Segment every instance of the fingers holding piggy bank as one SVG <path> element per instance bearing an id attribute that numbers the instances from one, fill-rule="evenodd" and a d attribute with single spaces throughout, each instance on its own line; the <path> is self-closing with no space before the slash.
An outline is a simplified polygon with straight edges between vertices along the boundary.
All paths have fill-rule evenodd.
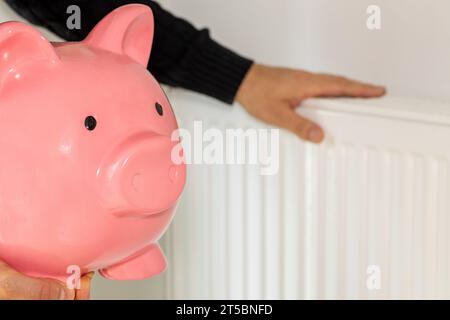
<path id="1" fill-rule="evenodd" d="M 179 142 L 170 138 L 178 126 L 169 102 L 158 83 L 146 69 L 151 49 L 153 34 L 153 18 L 150 8 L 142 5 L 127 5 L 116 10 L 103 19 L 83 42 L 51 44 L 30 26 L 16 22 L 0 23 L 0 146 L 2 153 L 0 160 L 0 258 L 18 271 L 30 276 L 66 280 L 68 267 L 79 266 L 81 275 L 97 270 L 106 278 L 123 280 L 146 278 L 162 272 L 167 263 L 157 242 L 172 220 L 177 202 L 185 182 L 185 164 L 172 162 L 171 151 Z"/>
<path id="2" fill-rule="evenodd" d="M 79 289 L 71 289 L 64 283 L 57 280 L 41 278 L 34 278 L 19 273 L 2 261 L 0 261 L 0 300 L 83 300 L 87 300 L 90 296 L 90 289 L 93 273 L 85 274 L 79 281 Z"/>

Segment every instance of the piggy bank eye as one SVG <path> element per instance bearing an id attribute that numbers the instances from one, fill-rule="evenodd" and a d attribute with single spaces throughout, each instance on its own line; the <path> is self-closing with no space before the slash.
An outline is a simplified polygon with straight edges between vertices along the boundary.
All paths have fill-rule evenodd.
<path id="1" fill-rule="evenodd" d="M 160 116 L 163 116 L 163 108 L 161 104 L 157 103 L 155 103 L 155 108 L 157 112 Z"/>
<path id="2" fill-rule="evenodd" d="M 93 131 L 96 127 L 97 124 L 97 120 L 92 116 L 87 116 L 84 123 L 86 129 L 90 131 Z"/>

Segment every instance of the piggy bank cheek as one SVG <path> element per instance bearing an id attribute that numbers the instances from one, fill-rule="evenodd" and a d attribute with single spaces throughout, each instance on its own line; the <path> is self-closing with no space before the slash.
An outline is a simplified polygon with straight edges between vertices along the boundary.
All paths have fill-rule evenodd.
<path id="1" fill-rule="evenodd" d="M 128 138 L 118 145 L 111 154 L 106 157 L 99 168 L 98 181 L 102 202 L 109 212 L 117 216 L 147 216 L 160 213 L 174 206 L 181 193 L 185 183 L 186 169 L 184 163 L 176 163 L 172 161 L 172 151 L 176 144 L 168 137 L 149 132 L 144 132 Z"/>

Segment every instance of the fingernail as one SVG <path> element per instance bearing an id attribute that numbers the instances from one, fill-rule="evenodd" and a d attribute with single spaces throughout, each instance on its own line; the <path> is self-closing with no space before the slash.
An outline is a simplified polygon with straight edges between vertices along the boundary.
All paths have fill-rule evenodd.
<path id="1" fill-rule="evenodd" d="M 323 139 L 323 132 L 320 128 L 314 127 L 309 131 L 308 136 L 308 140 L 310 140 L 312 142 L 318 143 L 322 141 Z"/>

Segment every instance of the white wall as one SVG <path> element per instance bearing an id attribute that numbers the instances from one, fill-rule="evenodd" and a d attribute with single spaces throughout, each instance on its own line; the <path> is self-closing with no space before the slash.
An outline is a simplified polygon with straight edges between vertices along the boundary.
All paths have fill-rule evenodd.
<path id="1" fill-rule="evenodd" d="M 0 0 L 0 22 L 8 21 L 12 21 L 12 20 L 16 21 L 27 22 L 27 21 L 14 12 L 3 0 Z M 60 39 L 55 35 L 47 30 L 43 28 L 38 28 L 46 37 L 48 39 L 52 41 L 59 41 Z"/>
<path id="2" fill-rule="evenodd" d="M 443 99 L 450 99 L 450 61 L 449 57 L 450 47 L 450 1 L 446 0 L 246 0 L 160 0 L 162 4 L 176 13 L 194 22 L 198 26 L 209 26 L 215 38 L 244 54 L 266 63 L 303 68 L 324 72 L 338 73 L 387 85 L 391 94 L 401 96 L 410 96 Z M 379 5 L 382 10 L 382 29 L 378 31 L 369 31 L 366 27 L 366 8 L 371 4 Z"/>
<path id="3" fill-rule="evenodd" d="M 175 13 L 190 20 L 200 27 L 209 27 L 214 38 L 243 54 L 265 63 L 309 69 L 314 71 L 338 73 L 373 82 L 387 85 L 391 94 L 399 96 L 411 96 L 450 100 L 450 60 L 448 54 L 450 50 L 450 1 L 444 0 L 298 0 L 160 0 L 161 4 Z M 378 4 L 382 10 L 382 29 L 378 31 L 369 31 L 366 27 L 366 8 L 371 4 Z M 2 0 L 0 2 L 0 21 L 17 18 Z"/>
<path id="4" fill-rule="evenodd" d="M 446 0 L 378 0 L 372 1 L 360 0 L 168 0 L 159 0 L 163 5 L 179 15 L 186 17 L 198 26 L 209 26 L 215 39 L 260 62 L 308 69 L 317 71 L 338 73 L 387 85 L 393 95 L 423 97 L 450 100 L 449 80 L 450 60 L 447 55 L 450 50 L 450 22 L 446 16 L 450 9 L 450 2 Z M 93 292 L 95 298 L 147 298 L 164 296 L 159 290 L 162 277 L 145 281 L 127 283 L 111 282 L 96 278 Z M 369 4 L 379 4 L 382 9 L 382 31 L 371 32 L 365 27 L 366 9 Z M 18 19 L 4 3 L 0 0 L 0 21 Z"/>

